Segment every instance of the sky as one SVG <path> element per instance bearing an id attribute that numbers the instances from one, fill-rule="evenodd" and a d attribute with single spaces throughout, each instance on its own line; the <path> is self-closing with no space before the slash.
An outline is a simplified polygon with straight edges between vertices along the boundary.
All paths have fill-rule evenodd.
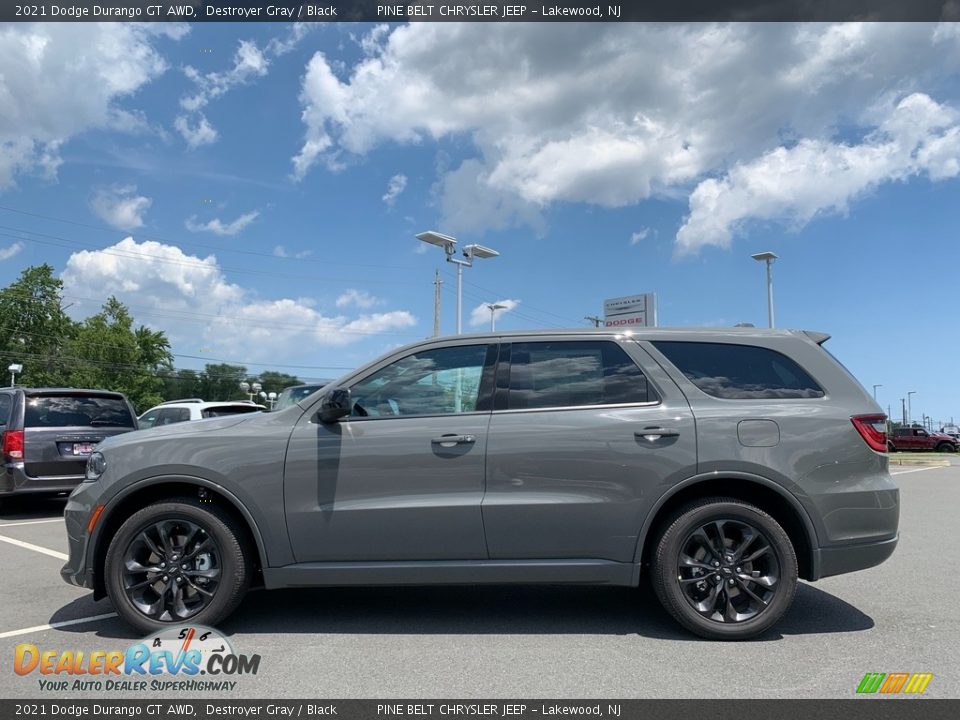
<path id="1" fill-rule="evenodd" d="M 441 272 L 441 332 L 455 332 L 456 274 L 438 249 L 415 240 L 417 232 L 436 230 L 501 252 L 464 270 L 464 330 L 489 330 L 489 303 L 499 303 L 498 330 L 587 327 L 608 298 L 654 291 L 662 326 L 766 325 L 765 269 L 749 255 L 770 249 L 780 256 L 773 269 L 777 326 L 828 332 L 830 349 L 896 418 L 910 390 L 913 419 L 960 420 L 958 281 L 960 274 L 960 24 L 483 24 L 44 24 L 0 25 L 0 283 L 7 285 L 27 266 L 49 262 L 63 281 L 68 313 L 85 318 L 111 293 L 128 305 L 138 322 L 168 333 L 178 368 L 224 361 L 292 373 L 305 380 L 335 377 L 391 349 L 433 334 L 434 272 Z"/>

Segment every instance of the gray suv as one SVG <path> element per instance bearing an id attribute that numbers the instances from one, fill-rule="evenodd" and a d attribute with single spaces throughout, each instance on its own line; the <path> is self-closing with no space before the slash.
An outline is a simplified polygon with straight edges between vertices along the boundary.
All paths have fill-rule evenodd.
<path id="1" fill-rule="evenodd" d="M 888 471 L 884 414 L 860 384 L 821 346 L 828 336 L 816 333 L 746 328 L 703 330 L 653 329 L 623 334 L 595 331 L 490 334 L 434 339 L 393 351 L 284 411 L 168 426 L 106 440 L 88 461 L 87 480 L 71 496 L 65 515 L 71 556 L 61 572 L 65 580 L 110 597 L 121 616 L 143 632 L 185 621 L 214 625 L 235 609 L 252 582 L 271 588 L 312 586 L 461 583 L 587 583 L 634 586 L 647 574 L 666 610 L 690 631 L 709 638 L 742 639 L 765 632 L 789 609 L 798 582 L 869 568 L 889 558 L 897 543 L 899 498 Z"/>

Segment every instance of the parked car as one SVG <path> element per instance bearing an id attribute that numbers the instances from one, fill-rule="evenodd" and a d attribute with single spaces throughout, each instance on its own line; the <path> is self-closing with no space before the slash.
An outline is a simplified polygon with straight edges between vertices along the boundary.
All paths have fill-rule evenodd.
<path id="1" fill-rule="evenodd" d="M 299 402 L 303 399 L 323 388 L 329 381 L 315 384 L 306 384 L 288 387 L 283 389 L 277 399 L 274 409 L 275 411 L 282 410 Z"/>
<path id="2" fill-rule="evenodd" d="M 960 427 L 953 425 L 949 425 L 942 427 L 940 432 L 949 436 L 959 443 L 960 443 Z"/>
<path id="3" fill-rule="evenodd" d="M 888 451 L 920 451 L 957 452 L 958 443 L 956 439 L 944 433 L 930 432 L 920 427 L 896 428 L 888 439 Z"/>
<path id="4" fill-rule="evenodd" d="M 179 425 L 107 440 L 89 459 L 86 481 L 71 496 L 65 514 L 71 554 L 61 573 L 66 581 L 110 597 L 119 615 L 142 632 L 188 622 L 215 625 L 231 613 L 254 582 L 269 588 L 351 585 L 466 583 L 587 583 L 634 586 L 648 574 L 664 607 L 686 628 L 707 638 L 745 639 L 774 626 L 791 604 L 798 578 L 812 580 L 871 567 L 889 558 L 898 541 L 899 495 L 888 470 L 884 415 L 869 393 L 820 345 L 830 336 L 809 332 L 740 328 L 708 330 L 651 329 L 622 334 L 594 330 L 491 334 L 436 338 L 393 351 L 283 411 L 207 421 L 188 432 Z"/>
<path id="5" fill-rule="evenodd" d="M 266 408 L 250 401 L 238 401 L 208 402 L 198 398 L 167 401 L 148 410 L 138 418 L 140 428 L 142 429 L 177 423 L 224 416 L 260 412 Z"/>
<path id="6" fill-rule="evenodd" d="M 137 425 L 132 406 L 123 394 L 108 391 L 65 388 L 15 388 L 0 388 L 0 433 L 2 437 L 3 472 L 0 476 L 0 500 L 11 495 L 30 493 L 63 493 L 72 490 L 83 478 L 87 459 L 96 445 L 106 438 L 135 430 Z"/>

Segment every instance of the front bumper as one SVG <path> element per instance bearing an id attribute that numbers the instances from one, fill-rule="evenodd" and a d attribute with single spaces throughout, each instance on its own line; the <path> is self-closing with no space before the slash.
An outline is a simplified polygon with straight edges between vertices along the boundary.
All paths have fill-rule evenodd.
<path id="1" fill-rule="evenodd" d="M 86 529 L 96 501 L 85 497 L 92 494 L 94 483 L 83 484 L 72 494 L 65 508 L 64 515 L 68 544 L 68 560 L 59 573 L 64 581 L 73 585 L 94 590 L 94 572 L 90 547 L 90 535 Z"/>

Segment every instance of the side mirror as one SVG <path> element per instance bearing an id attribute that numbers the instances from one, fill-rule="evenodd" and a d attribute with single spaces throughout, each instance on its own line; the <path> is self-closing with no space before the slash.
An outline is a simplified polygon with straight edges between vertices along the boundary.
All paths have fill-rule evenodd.
<path id="1" fill-rule="evenodd" d="M 348 388 L 336 387 L 329 390 L 325 395 L 321 403 L 318 415 L 321 422 L 326 423 L 332 423 L 336 422 L 341 418 L 348 415 L 352 412 L 352 405 L 351 392 Z"/>

